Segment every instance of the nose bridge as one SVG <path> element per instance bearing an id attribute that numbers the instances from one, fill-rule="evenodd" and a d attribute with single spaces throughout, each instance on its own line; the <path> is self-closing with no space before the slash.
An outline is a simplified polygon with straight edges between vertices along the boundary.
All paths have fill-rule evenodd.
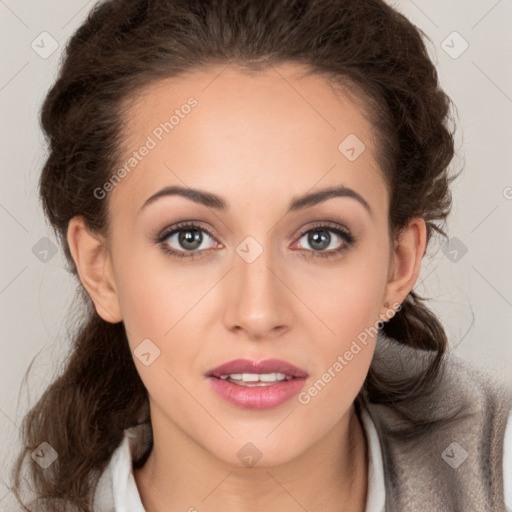
<path id="1" fill-rule="evenodd" d="M 234 257 L 234 270 L 231 277 L 235 282 L 226 313 L 226 320 L 228 327 L 242 329 L 251 337 L 266 337 L 273 331 L 288 325 L 290 320 L 290 312 L 288 308 L 288 299 L 286 287 L 278 276 L 278 255 L 273 249 L 273 244 L 269 237 L 265 237 L 262 244 L 254 236 L 248 236 L 236 247 Z"/>
<path id="2" fill-rule="evenodd" d="M 267 237 L 262 244 L 254 236 L 247 236 L 236 248 L 236 253 L 238 257 L 235 260 L 235 267 L 238 278 L 243 287 L 249 287 L 253 294 L 268 293 L 273 286 L 271 282 L 274 277 L 270 271 L 275 265 L 276 256 L 273 252 L 271 242 Z"/>

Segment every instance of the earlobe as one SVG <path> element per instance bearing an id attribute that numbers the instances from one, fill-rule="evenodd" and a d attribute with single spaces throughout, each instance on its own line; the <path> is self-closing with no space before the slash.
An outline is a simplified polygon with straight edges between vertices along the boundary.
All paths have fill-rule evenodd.
<path id="1" fill-rule="evenodd" d="M 414 218 L 403 228 L 395 244 L 393 254 L 393 269 L 392 274 L 387 284 L 385 293 L 384 302 L 388 304 L 401 304 L 409 293 L 413 288 L 416 282 L 421 269 L 421 264 L 426 248 L 426 225 L 423 218 Z"/>
<path id="2" fill-rule="evenodd" d="M 109 253 L 102 239 L 98 234 L 91 232 L 81 216 L 75 216 L 69 222 L 67 233 L 67 241 L 81 281 L 94 304 L 97 313 L 107 322 L 116 323 L 122 320 L 112 267 Z"/>

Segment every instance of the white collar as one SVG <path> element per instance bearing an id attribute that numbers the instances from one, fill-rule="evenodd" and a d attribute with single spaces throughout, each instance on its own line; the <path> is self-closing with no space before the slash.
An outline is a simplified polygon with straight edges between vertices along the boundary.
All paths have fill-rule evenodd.
<path id="1" fill-rule="evenodd" d="M 374 423 L 365 407 L 361 407 L 361 418 L 368 442 L 368 457 L 369 461 L 368 468 L 368 487 L 367 500 L 365 512 L 385 512 L 385 487 L 383 463 L 379 437 Z"/>

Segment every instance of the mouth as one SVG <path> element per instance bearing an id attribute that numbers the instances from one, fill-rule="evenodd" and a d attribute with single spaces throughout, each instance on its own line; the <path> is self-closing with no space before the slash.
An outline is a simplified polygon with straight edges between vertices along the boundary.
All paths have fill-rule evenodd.
<path id="1" fill-rule="evenodd" d="M 256 361 L 245 359 L 238 359 L 219 366 L 209 371 L 205 375 L 210 383 L 213 390 L 232 405 L 248 409 L 267 409 L 280 405 L 298 393 L 303 386 L 308 376 L 307 372 L 286 361 L 275 359 L 271 359 L 263 361 Z"/>
<path id="2" fill-rule="evenodd" d="M 220 379 L 235 385 L 246 387 L 254 387 L 269 386 L 297 378 L 283 373 L 270 373 L 260 374 L 244 373 L 242 374 L 237 374 L 221 375 Z"/>
<path id="3" fill-rule="evenodd" d="M 308 373 L 289 362 L 278 359 L 270 359 L 259 361 L 244 359 L 238 359 L 223 364 L 208 371 L 205 375 L 229 381 L 235 384 L 244 385 L 271 385 L 274 383 L 295 378 L 304 378 L 308 377 Z"/>

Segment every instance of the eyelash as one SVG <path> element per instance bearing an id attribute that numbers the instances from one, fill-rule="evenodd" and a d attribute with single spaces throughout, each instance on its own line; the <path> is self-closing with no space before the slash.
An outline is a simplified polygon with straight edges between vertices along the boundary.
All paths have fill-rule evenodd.
<path id="1" fill-rule="evenodd" d="M 328 258 L 336 257 L 347 250 L 357 242 L 356 238 L 347 230 L 334 223 L 323 222 L 303 230 L 299 234 L 297 240 L 299 240 L 305 235 L 312 231 L 319 231 L 323 230 L 333 232 L 345 241 L 340 248 L 327 251 L 321 251 L 305 250 L 309 254 L 299 253 L 304 257 L 309 258 L 313 257 Z M 186 258 L 197 259 L 201 257 L 201 251 L 177 251 L 171 248 L 164 242 L 172 235 L 188 229 L 202 231 L 212 238 L 216 238 L 209 230 L 196 223 L 186 221 L 177 224 L 165 230 L 157 238 L 155 242 L 159 244 L 164 252 L 179 260 Z"/>

